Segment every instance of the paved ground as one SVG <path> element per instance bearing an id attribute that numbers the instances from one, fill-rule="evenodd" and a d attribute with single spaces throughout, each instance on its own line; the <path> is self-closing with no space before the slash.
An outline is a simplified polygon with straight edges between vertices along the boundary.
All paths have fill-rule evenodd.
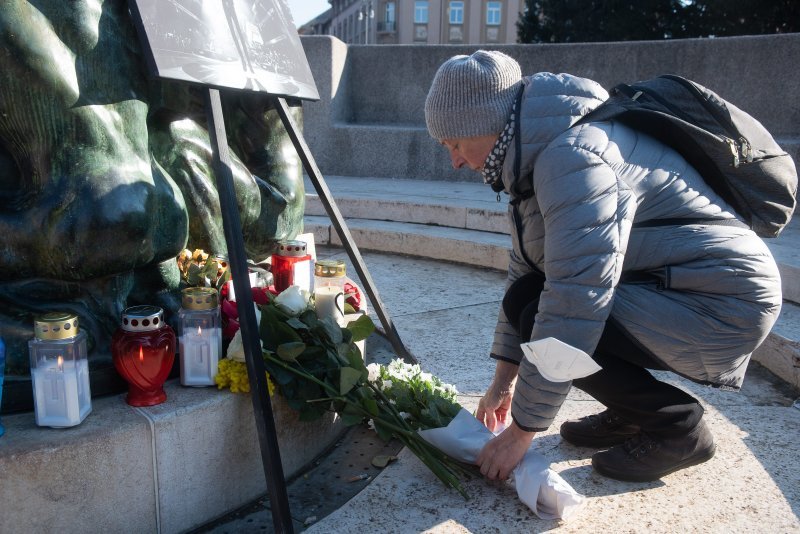
<path id="1" fill-rule="evenodd" d="M 359 493 L 323 517 L 324 502 L 292 505 L 297 529 L 317 534 L 353 532 L 409 533 L 518 532 L 741 532 L 800 533 L 800 469 L 796 468 L 800 451 L 800 410 L 795 402 L 799 394 L 759 366 L 752 366 L 741 392 L 737 394 L 701 387 L 667 374 L 661 375 L 698 396 L 707 410 L 707 421 L 717 440 L 717 454 L 710 462 L 672 474 L 653 483 L 623 483 L 600 477 L 590 466 L 591 450 L 573 447 L 560 441 L 557 430 L 563 420 L 593 413 L 601 406 L 574 388 L 552 428 L 533 439 L 536 449 L 552 462 L 550 467 L 587 498 L 583 508 L 567 522 L 541 520 L 517 499 L 513 485 L 475 479 L 468 482 L 469 501 L 443 487 L 412 454 L 401 450 L 398 460 L 376 475 Z M 504 280 L 503 272 L 385 254 L 363 253 L 367 266 L 405 344 L 427 370 L 456 385 L 463 405 L 472 411 L 492 377 L 493 365 L 487 356 Z M 204 532 L 262 532 L 272 530 L 268 513 L 257 502 L 254 508 L 219 522 Z M 347 258 L 343 251 L 333 249 L 320 254 Z M 341 480 L 320 478 L 316 484 L 341 484 Z M 293 484 L 289 493 L 303 491 L 302 485 Z M 344 501 L 343 494 L 330 497 Z"/>

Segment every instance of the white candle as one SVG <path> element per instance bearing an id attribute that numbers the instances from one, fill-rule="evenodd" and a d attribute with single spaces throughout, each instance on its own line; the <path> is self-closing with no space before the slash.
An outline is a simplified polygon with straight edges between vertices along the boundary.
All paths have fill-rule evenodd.
<path id="1" fill-rule="evenodd" d="M 219 358 L 221 351 L 221 329 L 217 327 L 208 327 L 203 330 L 199 325 L 196 330 L 192 329 L 180 336 L 181 374 L 181 384 L 185 386 L 202 386 L 215 385 L 214 376 L 216 375 Z"/>
<path id="2" fill-rule="evenodd" d="M 228 280 L 225 284 L 227 287 L 228 300 L 235 302 L 236 300 L 235 288 L 234 287 L 233 280 Z M 259 287 L 259 278 L 257 273 L 251 272 L 249 275 L 249 279 L 250 287 L 253 288 Z"/>
<path id="3" fill-rule="evenodd" d="M 328 317 L 333 318 L 340 326 L 344 326 L 344 296 L 342 290 L 337 286 L 323 286 L 314 289 L 314 300 L 317 317 L 321 319 Z"/>
<path id="4" fill-rule="evenodd" d="M 80 409 L 80 419 L 81 421 L 90 413 L 92 408 L 91 403 L 91 394 L 89 376 L 89 370 L 88 361 L 85 359 L 79 359 L 77 365 L 78 400 Z"/>
<path id="5" fill-rule="evenodd" d="M 82 359 L 76 364 L 71 360 L 66 361 L 60 356 L 54 361 L 47 361 L 44 367 L 37 367 L 32 370 L 32 378 L 34 390 L 35 412 L 36 424 L 40 426 L 48 426 L 57 428 L 74 426 L 80 423 L 91 412 L 91 399 L 89 381 L 88 361 Z"/>
<path id="6" fill-rule="evenodd" d="M 293 285 L 299 286 L 302 290 L 311 291 L 312 281 L 312 272 L 311 270 L 312 262 L 308 260 L 295 262 L 293 268 Z"/>

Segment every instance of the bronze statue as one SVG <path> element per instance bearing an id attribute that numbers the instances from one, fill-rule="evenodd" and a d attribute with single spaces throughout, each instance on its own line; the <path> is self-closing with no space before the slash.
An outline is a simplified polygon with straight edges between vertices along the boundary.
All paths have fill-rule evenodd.
<path id="1" fill-rule="evenodd" d="M 0 200 L 0 333 L 7 345 L 5 412 L 14 408 L 14 378 L 26 383 L 18 389 L 29 395 L 27 342 L 33 335 L 33 316 L 46 311 L 61 310 L 77 312 L 81 327 L 88 332 L 93 393 L 103 393 L 102 369 L 112 369 L 108 343 L 125 306 L 144 303 L 161 305 L 168 317 L 178 311 L 180 278 L 174 258 L 186 247 L 226 254 L 201 88 L 160 80 L 150 80 L 125 0 L 6 0 L 0 3 Z M 223 93 L 227 129 L 234 158 L 234 180 L 248 256 L 258 261 L 271 254 L 274 242 L 301 233 L 304 195 L 300 163 L 293 150 L 282 149 L 289 141 L 267 95 Z"/>

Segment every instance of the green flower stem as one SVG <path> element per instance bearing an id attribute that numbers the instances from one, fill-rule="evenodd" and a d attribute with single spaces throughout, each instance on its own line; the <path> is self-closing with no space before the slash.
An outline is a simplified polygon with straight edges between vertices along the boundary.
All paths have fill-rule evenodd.
<path id="1" fill-rule="evenodd" d="M 390 423 L 384 419 L 379 419 L 380 423 L 397 433 L 401 433 L 415 438 L 413 442 L 421 444 L 426 448 L 434 455 L 443 461 L 456 467 L 458 471 L 465 475 L 469 476 L 469 472 L 464 469 L 460 463 L 454 460 L 439 449 L 423 439 L 420 438 L 419 434 L 408 425 L 405 420 L 388 401 L 384 394 L 373 385 L 369 385 L 380 397 L 385 402 L 381 404 L 388 409 L 394 417 L 395 420 L 401 422 L 404 428 L 399 427 Z"/>
<path id="2" fill-rule="evenodd" d="M 408 425 L 404 419 L 389 401 L 389 400 L 382 391 L 378 387 L 371 383 L 368 383 L 369 386 L 382 401 L 385 406 L 392 412 L 396 420 L 401 421 L 404 427 L 407 428 L 409 433 L 413 433 L 414 437 L 419 435 Z M 440 450 L 423 439 L 422 443 L 431 448 L 432 451 L 446 462 L 454 466 L 455 470 L 459 471 L 462 475 L 469 477 L 470 473 L 458 462 L 455 461 Z"/>
<path id="3" fill-rule="evenodd" d="M 339 395 L 337 390 L 325 381 L 321 380 L 304 370 L 295 368 L 265 351 L 262 356 L 273 363 L 294 374 L 317 384 L 331 395 L 331 399 L 315 399 L 314 402 L 331 401 L 338 400 L 352 407 L 364 417 L 373 419 L 376 425 L 380 424 L 386 428 L 393 431 L 397 438 L 415 454 L 444 484 L 457 490 L 466 499 L 470 498 L 461 485 L 459 474 L 469 476 L 468 472 L 458 463 L 440 450 L 423 439 L 411 428 L 394 408 L 383 393 L 370 383 L 367 384 L 378 396 L 381 401 L 380 405 L 395 422 L 387 420 L 382 417 L 375 417 L 362 406 L 360 402 L 355 402 L 345 396 Z"/>
<path id="4" fill-rule="evenodd" d="M 324 388 L 331 395 L 330 399 L 315 399 L 314 402 L 328 400 L 334 401 L 336 400 L 344 402 L 358 410 L 363 415 L 368 418 L 373 418 L 374 416 L 366 410 L 363 407 L 359 402 L 354 402 L 348 398 L 338 394 L 336 390 L 326 382 L 318 379 L 308 372 L 295 368 L 276 358 L 271 355 L 265 353 L 265 357 L 269 359 L 270 361 L 299 376 L 309 380 Z M 380 419 L 381 423 L 388 428 L 398 433 L 410 436 L 419 437 L 395 411 L 396 420 L 403 421 L 405 428 L 391 423 L 383 419 Z M 384 395 L 381 395 L 383 402 L 382 406 L 387 407 L 391 411 L 393 409 Z"/>
<path id="5" fill-rule="evenodd" d="M 368 385 L 375 394 L 380 397 L 382 401 L 386 404 L 395 416 L 397 418 L 403 421 L 406 427 L 407 427 L 411 430 L 413 430 L 405 421 L 399 413 L 389 401 L 389 400 L 380 388 L 379 388 L 374 384 L 368 381 Z"/>

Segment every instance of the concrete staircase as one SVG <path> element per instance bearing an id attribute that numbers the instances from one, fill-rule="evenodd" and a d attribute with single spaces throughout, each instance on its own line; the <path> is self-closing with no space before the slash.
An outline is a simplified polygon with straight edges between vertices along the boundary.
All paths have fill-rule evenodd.
<path id="1" fill-rule="evenodd" d="M 326 181 L 359 249 L 407 255 L 502 270 L 507 268 L 510 238 L 507 232 L 506 199 L 501 197 L 499 201 L 491 190 L 480 182 L 453 182 L 329 176 Z M 781 317 L 768 338 L 754 354 L 754 360 L 794 387 L 800 389 L 800 218 L 796 218 L 778 239 L 766 240 L 780 266 L 785 301 Z M 314 234 L 316 244 L 341 246 L 341 242 L 311 184 L 307 181 L 305 228 Z"/>

